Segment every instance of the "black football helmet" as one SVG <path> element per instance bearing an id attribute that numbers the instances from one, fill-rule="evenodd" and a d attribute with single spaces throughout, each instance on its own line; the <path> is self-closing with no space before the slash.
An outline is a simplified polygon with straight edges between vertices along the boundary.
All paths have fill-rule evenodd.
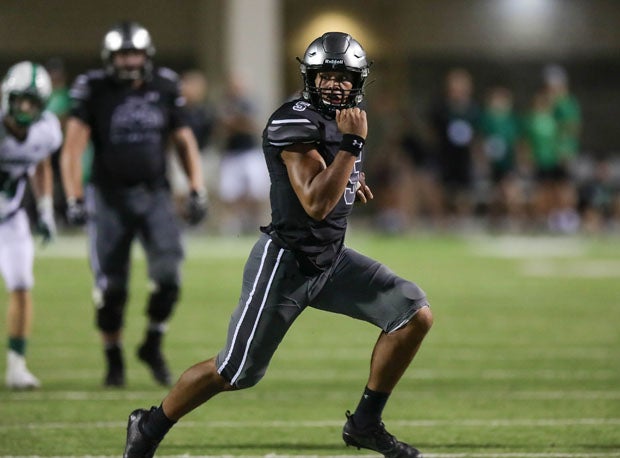
<path id="1" fill-rule="evenodd" d="M 356 107 L 363 100 L 365 83 L 369 73 L 370 64 L 367 60 L 365 52 L 360 43 L 348 34 L 340 32 L 329 32 L 316 39 L 310 44 L 305 52 L 303 59 L 298 59 L 304 84 L 302 97 L 307 100 L 316 108 L 325 113 L 333 114 L 336 109 Z M 353 77 L 352 81 L 353 87 L 346 101 L 336 106 L 323 97 L 320 89 L 316 87 L 315 82 L 316 74 L 322 71 L 346 71 L 351 73 Z"/>
<path id="2" fill-rule="evenodd" d="M 134 81 L 140 79 L 148 79 L 151 75 L 153 65 L 152 58 L 155 53 L 155 47 L 153 46 L 150 34 L 147 29 L 137 22 L 131 21 L 123 21 L 110 28 L 104 37 L 102 45 L 101 56 L 107 74 L 116 78 L 121 81 Z M 129 50 L 143 51 L 147 57 L 144 65 L 138 68 L 132 67 L 118 67 L 114 65 L 113 56 L 117 52 Z"/>

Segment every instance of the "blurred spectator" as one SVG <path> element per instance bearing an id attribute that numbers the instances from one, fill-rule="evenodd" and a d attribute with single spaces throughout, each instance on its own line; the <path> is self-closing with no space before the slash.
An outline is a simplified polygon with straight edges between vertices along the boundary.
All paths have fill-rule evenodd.
<path id="1" fill-rule="evenodd" d="M 619 177 L 615 177 L 612 168 L 612 164 L 608 157 L 599 157 L 594 159 L 593 168 L 590 178 L 579 188 L 579 209 L 582 219 L 582 228 L 587 234 L 599 233 L 607 229 L 615 228 L 620 222 L 620 182 Z"/>
<path id="2" fill-rule="evenodd" d="M 444 92 L 433 108 L 430 119 L 436 138 L 438 148 L 437 155 L 440 179 L 443 187 L 443 202 L 444 212 L 461 217 L 471 216 L 473 206 L 472 197 L 473 189 L 473 153 L 472 149 L 479 117 L 479 108 L 473 99 L 473 83 L 471 75 L 466 69 L 456 68 L 449 71 L 445 77 Z"/>
<path id="3" fill-rule="evenodd" d="M 368 149 L 371 153 L 364 158 L 364 167 L 366 171 L 366 177 L 375 192 L 375 198 L 371 203 L 373 210 L 373 219 L 377 229 L 388 234 L 397 234 L 407 230 L 412 216 L 413 193 L 410 166 L 399 143 L 403 129 L 402 114 L 399 109 L 399 100 L 395 94 L 388 92 L 384 92 L 373 101 L 370 109 L 374 112 L 373 135 L 369 137 L 366 144 Z"/>
<path id="4" fill-rule="evenodd" d="M 567 178 L 567 171 L 557 148 L 558 124 L 553 112 L 553 102 L 548 92 L 542 88 L 533 96 L 530 109 L 524 120 L 524 145 L 530 159 L 535 183 L 534 182 L 533 208 L 535 223 L 538 228 L 546 228 L 555 232 L 574 232 L 578 227 L 579 223 L 576 214 L 566 214 L 559 212 L 563 205 L 562 185 Z"/>
<path id="5" fill-rule="evenodd" d="M 482 149 L 488 169 L 491 191 L 489 198 L 489 220 L 492 228 L 503 229 L 518 229 L 523 220 L 524 203 L 525 197 L 522 181 L 519 177 L 517 164 L 516 147 L 519 135 L 519 121 L 514 109 L 512 91 L 506 87 L 498 85 L 488 89 L 485 99 L 480 121 L 480 136 Z"/>
<path id="6" fill-rule="evenodd" d="M 47 104 L 47 110 L 55 114 L 59 120 L 64 135 L 66 122 L 69 116 L 69 112 L 71 107 L 71 101 L 69 92 L 68 79 L 64 60 L 60 57 L 52 57 L 44 64 L 50 76 L 52 84 L 52 92 Z M 66 200 L 61 180 L 60 162 L 59 160 L 61 147 L 51 157 L 54 182 L 53 190 L 54 194 L 53 198 L 55 213 L 64 216 L 66 213 Z M 83 182 L 85 183 L 89 180 L 93 153 L 92 144 L 89 140 L 86 150 L 82 157 L 82 164 Z"/>
<path id="7" fill-rule="evenodd" d="M 186 100 L 190 126 L 198 142 L 198 146 L 202 153 L 210 142 L 215 122 L 215 111 L 208 99 L 208 82 L 206 77 L 202 71 L 193 69 L 185 72 L 181 75 L 181 92 Z"/>
<path id="8" fill-rule="evenodd" d="M 408 110 L 402 114 L 402 131 L 400 139 L 400 147 L 409 161 L 411 167 L 413 188 L 408 197 L 413 206 L 413 216 L 416 222 L 430 223 L 431 228 L 440 229 L 442 222 L 443 208 L 440 179 L 438 175 L 438 168 L 436 156 L 432 154 L 430 146 L 431 142 L 431 134 L 429 126 L 415 110 L 411 105 Z"/>
<path id="9" fill-rule="evenodd" d="M 46 108 L 57 116 L 64 131 L 64 127 L 69 113 L 70 105 L 69 87 L 68 87 L 64 61 L 58 57 L 52 57 L 46 62 L 45 66 L 51 79 L 52 85 L 52 91 Z"/>
<path id="10" fill-rule="evenodd" d="M 545 85 L 550 95 L 553 106 L 553 113 L 558 125 L 558 136 L 557 145 L 559 154 L 563 162 L 569 163 L 575 159 L 579 153 L 581 128 L 582 128 L 581 110 L 580 105 L 575 96 L 570 93 L 569 88 L 568 76 L 564 68 L 556 65 L 550 65 L 545 68 L 543 73 Z"/>
<path id="11" fill-rule="evenodd" d="M 208 171 L 212 168 L 207 162 L 207 148 L 211 143 L 215 120 L 215 110 L 208 98 L 208 80 L 202 71 L 195 69 L 191 69 L 180 75 L 180 91 L 186 102 L 187 121 L 197 141 L 202 163 L 203 176 L 205 180 L 205 190 L 208 184 L 214 181 L 208 176 Z M 171 153 L 169 157 L 170 163 L 169 173 L 171 185 L 179 211 L 181 211 L 188 191 L 188 184 L 186 176 L 176 155 Z"/>
<path id="12" fill-rule="evenodd" d="M 557 138 L 556 143 L 560 164 L 564 171 L 563 176 L 559 179 L 558 192 L 560 201 L 557 208 L 551 216 L 551 229 L 566 232 L 572 232 L 579 227 L 572 227 L 579 222 L 576 210 L 577 202 L 577 191 L 573 172 L 575 161 L 579 153 L 581 128 L 582 121 L 580 105 L 575 96 L 570 93 L 567 71 L 563 67 L 556 65 L 550 65 L 544 68 L 543 75 L 544 82 L 552 103 L 553 114 L 557 124 Z"/>
<path id="13" fill-rule="evenodd" d="M 256 109 L 239 80 L 231 78 L 228 83 L 218 111 L 217 128 L 221 143 L 221 152 L 218 195 L 222 203 L 220 230 L 227 235 L 251 233 L 261 224 L 267 210 L 270 184 L 269 177 L 259 140 L 260 136 L 258 127 L 255 120 Z"/>
<path id="14" fill-rule="evenodd" d="M 52 85 L 52 91 L 47 103 L 47 110 L 53 113 L 59 120 L 64 135 L 66 121 L 69 113 L 70 105 L 69 86 L 68 88 L 65 66 L 63 59 L 59 57 L 52 57 L 45 62 L 45 67 L 50 77 Z M 65 215 L 65 197 L 61 181 L 60 172 L 59 157 L 60 147 L 51 155 L 51 162 L 53 173 L 53 202 L 55 213 L 61 215 Z"/>

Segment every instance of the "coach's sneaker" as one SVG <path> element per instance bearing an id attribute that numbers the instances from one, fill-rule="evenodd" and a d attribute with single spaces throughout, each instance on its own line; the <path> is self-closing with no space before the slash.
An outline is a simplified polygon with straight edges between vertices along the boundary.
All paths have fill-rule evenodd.
<path id="1" fill-rule="evenodd" d="M 347 411 L 346 413 L 347 421 L 344 426 L 342 435 L 343 439 L 347 446 L 352 446 L 372 450 L 382 454 L 387 458 L 423 458 L 419 450 L 403 442 L 399 441 L 392 435 L 386 431 L 383 422 L 361 429 L 356 426 L 352 415 Z"/>
<path id="2" fill-rule="evenodd" d="M 150 411 L 143 409 L 134 410 L 129 416 L 128 420 L 126 442 L 123 458 L 149 458 L 153 457 L 160 441 L 149 437 L 142 431 L 141 422 L 157 407 L 151 407 Z"/>
<path id="3" fill-rule="evenodd" d="M 138 358 L 142 361 L 149 367 L 154 378 L 158 383 L 164 386 L 170 386 L 172 383 L 172 377 L 165 360 L 159 348 L 155 348 L 147 345 L 143 345 L 139 347 L 137 354 Z"/>
<path id="4" fill-rule="evenodd" d="M 6 386 L 11 389 L 23 390 L 36 389 L 40 387 L 41 385 L 40 381 L 27 369 L 25 357 L 9 349 L 7 356 L 6 381 Z"/>

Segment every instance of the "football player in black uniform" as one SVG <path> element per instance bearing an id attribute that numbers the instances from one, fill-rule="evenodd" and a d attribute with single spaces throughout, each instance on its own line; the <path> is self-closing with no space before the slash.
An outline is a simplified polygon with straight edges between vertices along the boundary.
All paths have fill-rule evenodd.
<path id="1" fill-rule="evenodd" d="M 157 382 L 164 385 L 171 384 L 171 376 L 161 350 L 162 337 L 179 295 L 180 283 L 180 267 L 183 256 L 180 231 L 167 180 L 166 159 L 168 145 L 171 137 L 188 177 L 191 193 L 188 200 L 187 215 L 190 223 L 197 223 L 205 216 L 206 204 L 198 147 L 184 111 L 184 99 L 180 96 L 178 76 L 168 68 L 155 68 L 152 63 L 154 48 L 148 31 L 136 22 L 123 22 L 111 28 L 104 37 L 102 52 L 104 67 L 78 76 L 71 89 L 72 107 L 66 130 L 66 139 L 61 154 L 63 182 L 67 199 L 67 220 L 73 224 L 88 223 L 90 263 L 95 282 L 93 297 L 96 305 L 96 323 L 102 335 L 107 363 L 104 386 L 123 386 L 125 382 L 122 336 L 124 309 L 127 301 L 131 246 L 137 236 L 145 250 L 152 287 L 147 306 L 148 324 L 144 340 L 138 351 L 138 356 L 150 369 Z M 83 194 L 81 158 L 89 139 L 95 147 L 90 182 Z"/>
<path id="2" fill-rule="evenodd" d="M 305 83 L 302 98 L 285 103 L 269 119 L 263 135 L 263 148 L 271 179 L 272 223 L 266 227 L 249 255 L 244 271 L 240 301 L 231 318 L 226 345 L 219 354 L 188 369 L 157 408 L 133 410 L 128 421 L 125 457 L 151 457 L 163 437 L 176 421 L 220 392 L 251 387 L 262 378 L 277 347 L 296 318 L 309 306 L 367 321 L 379 327 L 381 332 L 371 357 L 370 378 L 354 414 L 348 412 L 342 435 L 346 444 L 373 450 L 391 458 L 420 457 L 420 451 L 388 434 L 381 420 L 382 412 L 390 394 L 413 358 L 432 324 L 432 316 L 425 293 L 415 284 L 399 277 L 383 265 L 345 246 L 344 240 L 348 216 L 355 201 L 365 202 L 373 197 L 361 170 L 363 149 L 367 132 L 366 112 L 359 108 L 369 67 L 363 47 L 347 33 L 330 32 L 312 41 L 301 61 L 301 71 Z"/>

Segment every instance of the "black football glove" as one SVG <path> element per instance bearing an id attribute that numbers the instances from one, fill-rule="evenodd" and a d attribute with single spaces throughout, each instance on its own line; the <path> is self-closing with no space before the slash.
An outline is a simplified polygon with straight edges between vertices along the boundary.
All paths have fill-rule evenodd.
<path id="1" fill-rule="evenodd" d="M 187 203 L 186 214 L 186 219 L 190 225 L 197 225 L 206 218 L 208 211 L 208 203 L 206 191 L 200 191 L 192 190 L 189 195 Z"/>
<path id="2" fill-rule="evenodd" d="M 66 218 L 68 223 L 73 226 L 83 226 L 86 222 L 87 218 L 87 214 L 85 206 L 83 199 L 79 198 L 68 198 L 67 201 Z"/>

